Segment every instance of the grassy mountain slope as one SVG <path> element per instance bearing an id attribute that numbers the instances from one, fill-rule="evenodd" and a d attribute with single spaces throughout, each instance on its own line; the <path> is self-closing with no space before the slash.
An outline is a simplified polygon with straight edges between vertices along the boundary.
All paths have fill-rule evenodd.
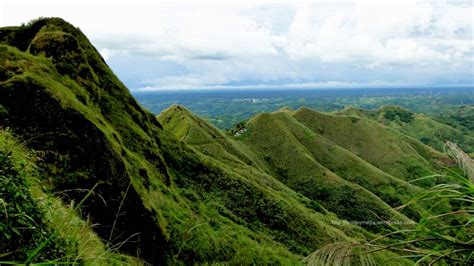
<path id="1" fill-rule="evenodd" d="M 1 185 L 0 196 L 2 200 L 3 210 L 0 214 L 1 226 L 1 239 L 0 250 L 2 250 L 2 261 L 5 257 L 15 261 L 48 261 L 52 259 L 58 259 L 72 263 L 77 260 L 87 263 L 104 264 L 139 263 L 136 259 L 118 254 L 111 248 L 107 248 L 103 242 L 92 229 L 91 225 L 81 219 L 77 212 L 77 203 L 66 206 L 61 200 L 48 193 L 46 189 L 40 184 L 40 180 L 44 178 L 35 163 L 36 154 L 30 151 L 9 132 L 4 130 L 0 130 L 0 163 Z M 41 250 L 36 250 L 40 245 L 44 245 Z M 85 191 L 84 198 L 89 192 Z"/>
<path id="2" fill-rule="evenodd" d="M 397 106 L 385 106 L 375 110 L 359 110 L 355 108 L 347 108 L 338 112 L 339 114 L 352 115 L 357 115 L 361 117 L 368 118 L 396 129 L 405 134 L 411 136 L 432 147 L 442 152 L 444 149 L 444 143 L 448 140 L 456 142 L 467 152 L 474 152 L 474 133 L 471 131 L 454 128 L 444 123 L 439 122 L 429 116 L 421 114 L 416 114 Z"/>
<path id="3" fill-rule="evenodd" d="M 286 129 L 290 131 L 294 138 L 300 142 L 314 159 L 329 170 L 348 181 L 359 185 L 380 197 L 385 202 L 394 207 L 400 206 L 402 202 L 406 201 L 413 195 L 419 192 L 419 188 L 388 174 L 384 172 L 345 149 L 317 134 L 306 127 L 289 115 L 279 112 L 272 114 Z"/>
<path id="4" fill-rule="evenodd" d="M 203 154 L 208 155 L 212 154 L 214 158 L 218 157 L 226 163 L 229 164 L 245 162 L 247 164 L 259 168 L 260 163 L 255 155 L 249 151 L 247 147 L 238 142 L 232 140 L 224 133 L 207 122 L 193 114 L 183 107 L 174 105 L 161 113 L 158 119 L 163 126 L 170 132 L 179 139 L 193 146 L 199 146 L 199 150 L 201 150 Z"/>
<path id="5" fill-rule="evenodd" d="M 309 146 L 319 140 L 291 117 L 285 113 L 280 112 L 273 114 L 262 114 L 249 121 L 249 135 L 244 142 L 267 161 L 273 170 L 273 174 L 290 187 L 315 201 L 320 202 L 325 208 L 336 213 L 339 217 L 349 220 L 357 221 L 364 220 L 388 220 L 397 215 L 386 203 L 360 185 L 345 180 L 319 162 L 319 156 L 314 156 L 313 151 L 328 147 L 322 147 L 317 144 Z M 342 152 L 343 156 L 337 159 L 343 161 L 346 154 Z M 328 145 L 330 149 L 336 150 L 335 145 Z M 362 171 L 359 176 L 365 176 Z M 396 219 L 404 219 L 400 217 Z M 368 226 L 372 229 L 376 228 Z"/>
<path id="6" fill-rule="evenodd" d="M 140 107 L 125 87 L 111 71 L 94 48 L 80 31 L 61 19 L 39 19 L 22 27 L 0 28 L 0 128 L 8 128 L 38 156 L 38 183 L 45 188 L 43 192 L 59 202 L 81 202 L 85 192 L 94 187 L 94 192 L 80 206 L 78 214 L 90 220 L 99 246 L 106 250 L 113 249 L 155 264 L 205 263 L 266 264 L 272 263 L 295 264 L 301 262 L 301 258 L 325 243 L 337 241 L 363 241 L 372 235 L 359 227 L 345 224 L 333 215 L 311 209 L 311 201 L 283 185 L 265 172 L 263 161 L 238 142 L 226 140 L 221 133 L 210 127 L 201 130 L 195 126 L 198 121 L 175 125 L 177 133 L 168 133 L 154 116 Z M 183 132 L 194 132 L 199 137 L 191 146 L 178 140 L 184 136 Z M 5 255 L 4 260 L 19 258 L 29 253 L 30 248 Z M 217 158 L 205 153 L 206 149 L 226 150 Z M 253 166 L 236 172 L 238 165 L 249 165 Z M 221 140 L 210 145 L 205 143 L 214 137 Z M 54 230 L 54 225 L 46 225 L 44 230 Z M 79 249 L 78 259 L 86 261 Z"/>
<path id="7" fill-rule="evenodd" d="M 474 124 L 471 122 L 474 121 L 474 105 L 466 105 L 464 106 L 454 107 L 447 110 L 445 114 L 442 114 L 436 118 L 443 123 L 447 124 L 464 132 L 469 131 L 474 131 Z"/>
<path id="8" fill-rule="evenodd" d="M 143 228 L 150 228 L 150 233 L 137 236 L 141 240 L 124 244 L 123 249 L 133 254 L 139 248 L 149 260 L 156 247 L 151 246 L 145 247 L 143 243 L 149 244 L 156 239 L 162 239 L 161 244 L 166 242 L 165 234 L 161 228 L 155 226 L 155 218 L 152 214 L 150 206 L 145 206 L 140 199 L 141 186 L 140 181 L 148 169 L 153 169 L 154 179 L 165 180 L 165 174 L 155 170 L 163 165 L 157 141 L 149 136 L 156 134 L 158 123 L 138 106 L 125 88 L 110 71 L 103 61 L 80 31 L 59 19 L 44 19 L 16 31 L 11 29 L 0 32 L 3 38 L 9 46 L 1 45 L 2 74 L 0 100 L 4 110 L 2 124 L 11 128 L 28 143 L 30 147 L 42 154 L 39 164 L 55 191 L 72 190 L 69 197 L 79 200 L 80 195 L 74 192 L 76 188 L 89 189 L 98 183 L 97 194 L 109 200 L 105 203 L 98 197 L 92 197 L 83 208 L 84 212 L 91 214 L 93 222 L 101 224 L 95 229 L 101 237 L 116 244 L 125 240 Z M 31 41 L 25 52 L 11 46 L 24 41 Z M 147 153 L 149 160 L 139 160 L 137 156 Z M 120 210 L 127 210 L 120 219 L 115 219 Z M 149 144 L 145 146 L 137 145 L 138 141 Z M 135 188 L 129 190 L 129 184 Z"/>
<path id="9" fill-rule="evenodd" d="M 385 172 L 402 179 L 407 180 L 411 180 L 432 174 L 434 170 L 444 165 L 444 161 L 449 161 L 448 157 L 423 144 L 411 137 L 401 133 L 396 130 L 371 120 L 354 116 L 336 115 L 320 113 L 306 108 L 301 108 L 295 112 L 294 117 L 300 122 L 315 132 L 344 148 L 352 152 L 359 157 L 372 164 Z"/>
<path id="10" fill-rule="evenodd" d="M 352 235 L 364 238 L 367 233 L 356 227 L 342 228 L 342 231 L 335 231 L 330 224 L 333 219 L 339 220 L 333 215 L 323 215 L 315 211 L 326 213 L 316 202 L 304 197 L 290 189 L 267 173 L 262 168 L 263 162 L 243 144 L 236 141 L 221 132 L 212 125 L 191 113 L 182 106 L 173 106 L 160 114 L 158 118 L 162 123 L 164 127 L 190 145 L 206 160 L 212 160 L 231 176 L 251 182 L 276 199 L 278 203 L 276 207 L 266 206 L 270 212 L 275 207 L 281 210 L 278 216 L 285 218 L 280 221 L 280 225 L 302 235 L 311 235 L 312 241 L 325 242 L 329 235 L 337 236 L 340 240 L 345 238 L 344 231 Z M 275 235 L 277 239 L 281 238 L 284 243 L 291 235 L 284 231 L 272 229 L 271 235 Z M 258 231 L 269 230 L 259 224 L 251 225 Z M 291 219 L 283 217 L 297 217 L 300 222 L 287 224 Z M 295 246 L 292 248 L 306 249 L 298 243 L 286 243 Z M 252 202 L 253 207 L 259 206 Z M 245 195 L 246 198 L 252 195 Z"/>
<path id="11" fill-rule="evenodd" d="M 318 210 L 323 209 L 336 213 L 339 217 L 350 220 L 363 220 L 371 217 L 376 220 L 393 216 L 401 216 L 386 204 L 388 203 L 395 207 L 400 205 L 416 193 L 420 189 L 385 173 L 342 148 L 312 132 L 300 123 L 290 116 L 291 112 L 283 111 L 272 114 L 261 114 L 248 123 L 246 132 L 235 138 L 222 133 L 207 122 L 192 114 L 183 107 L 173 106 L 160 114 L 159 119 L 165 128 L 169 130 L 194 147 L 203 154 L 217 160 L 233 171 L 251 178 L 256 177 L 258 182 L 263 182 L 268 186 L 276 187 L 268 176 L 274 176 L 294 190 L 302 193 L 310 200 L 309 205 Z M 365 208 L 368 204 L 374 207 L 370 209 Z M 378 230 L 371 225 L 370 230 Z"/>

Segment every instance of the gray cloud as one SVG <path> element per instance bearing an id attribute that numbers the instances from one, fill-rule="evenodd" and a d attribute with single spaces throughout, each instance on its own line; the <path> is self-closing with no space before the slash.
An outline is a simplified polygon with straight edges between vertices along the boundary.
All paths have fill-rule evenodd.
<path id="1" fill-rule="evenodd" d="M 291 0 L 281 4 L 269 4 L 264 1 L 202 4 L 168 2 L 164 4 L 149 2 L 139 4 L 131 3 L 116 3 L 112 12 L 109 4 L 96 4 L 93 8 L 83 3 L 33 3 L 26 11 L 19 0 L 8 3 L 9 12 L 0 17 L 0 25 L 14 25 L 39 16 L 60 16 L 80 27 L 88 36 L 113 68 L 133 89 L 147 86 L 151 88 L 204 86 L 224 87 L 239 84 L 307 84 L 344 84 L 348 86 L 358 84 L 438 84 L 446 81 L 446 85 L 459 84 L 473 84 L 474 49 L 472 15 L 474 10 L 469 1 L 392 0 L 328 1 L 295 4 Z"/>

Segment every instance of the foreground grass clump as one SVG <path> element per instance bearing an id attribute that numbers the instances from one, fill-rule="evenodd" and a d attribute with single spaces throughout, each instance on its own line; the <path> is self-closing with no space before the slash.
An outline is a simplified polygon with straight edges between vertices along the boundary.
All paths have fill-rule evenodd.
<path id="1" fill-rule="evenodd" d="M 426 201 L 434 206 L 439 204 L 439 199 L 444 198 L 450 201 L 452 208 L 443 212 L 435 213 L 423 217 L 414 229 L 410 230 L 396 230 L 393 235 L 401 236 L 402 240 L 394 245 L 387 246 L 388 248 L 399 247 L 405 247 L 408 253 L 411 253 L 411 257 L 415 259 L 417 264 L 428 263 L 431 265 L 436 263 L 449 264 L 457 264 L 470 265 L 474 264 L 474 178 L 472 170 L 474 167 L 474 161 L 453 143 L 447 141 L 446 146 L 447 153 L 457 159 L 458 166 L 465 171 L 463 172 L 450 171 L 445 177 L 446 183 L 439 184 L 418 195 L 409 202 L 401 207 L 402 208 L 418 202 Z"/>
<path id="2" fill-rule="evenodd" d="M 0 203 L 2 210 L 0 213 L 0 227 L 2 241 L 0 241 L 0 249 L 3 254 L 0 254 L 0 260 L 22 261 L 43 260 L 47 260 L 51 258 L 61 258 L 65 256 L 67 250 L 64 241 L 58 237 L 50 237 L 55 234 L 54 230 L 47 225 L 44 220 L 46 210 L 40 206 L 34 197 L 31 192 L 32 186 L 35 181 L 36 175 L 34 166 L 31 162 L 32 156 L 25 151 L 12 138 L 7 132 L 0 131 Z M 43 249 L 35 254 L 35 249 L 42 244 Z"/>
<path id="3" fill-rule="evenodd" d="M 35 163 L 36 158 L 33 152 L 27 150 L 10 132 L 0 129 L 0 204 L 2 208 L 0 215 L 1 240 L 0 245 L 0 264 L 23 263 L 79 263 L 101 265 L 119 264 L 126 263 L 140 264 L 139 260 L 116 253 L 113 248 L 106 248 L 103 241 L 93 232 L 89 224 L 78 216 L 78 208 L 94 190 L 85 190 L 83 202 L 77 203 L 71 202 L 68 207 L 58 198 L 46 192 L 40 183 L 41 175 Z"/>
<path id="4" fill-rule="evenodd" d="M 438 213 L 428 216 L 422 217 L 416 228 L 412 230 L 399 230 L 392 233 L 403 237 L 400 242 L 387 247 L 387 248 L 398 247 L 405 247 L 412 257 L 420 264 L 425 263 L 433 264 L 437 262 L 451 264 L 457 264 L 470 265 L 474 264 L 474 228 L 473 224 L 474 204 L 474 185 L 471 180 L 454 172 L 447 177 L 452 180 L 450 183 L 440 184 L 430 189 L 426 192 L 420 195 L 408 204 L 420 201 L 428 201 L 436 204 L 437 199 L 442 198 L 448 198 L 454 207 L 453 209 L 442 213 Z"/>
<path id="5" fill-rule="evenodd" d="M 416 203 L 427 202 L 433 206 L 439 205 L 440 199 L 449 199 L 452 208 L 441 212 L 435 212 L 423 215 L 414 228 L 401 228 L 397 226 L 392 227 L 392 232 L 362 244 L 345 242 L 326 246 L 310 254 L 305 260 L 310 265 L 323 265 L 337 263 L 334 265 L 349 265 L 353 263 L 364 265 L 375 265 L 373 258 L 382 252 L 389 250 L 398 251 L 401 255 L 388 261 L 396 261 L 407 258 L 413 259 L 416 265 L 474 265 L 474 259 L 474 185 L 471 178 L 466 175 L 467 171 L 460 173 L 453 171 L 443 177 L 446 183 L 436 185 L 429 189 L 418 194 L 405 204 L 398 208 L 401 209 Z M 456 157 L 465 154 L 449 142 L 447 148 L 450 154 Z M 464 170 L 471 169 L 474 165 L 473 161 L 469 158 L 459 164 Z M 426 179 L 434 178 L 439 175 L 423 177 Z"/>

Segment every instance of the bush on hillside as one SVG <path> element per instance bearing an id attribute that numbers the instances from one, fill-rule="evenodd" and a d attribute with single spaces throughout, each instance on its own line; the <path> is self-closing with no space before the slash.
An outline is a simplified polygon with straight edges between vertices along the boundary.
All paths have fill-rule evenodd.
<path id="1" fill-rule="evenodd" d="M 396 108 L 398 109 L 394 109 L 386 110 L 384 113 L 384 118 L 393 121 L 397 119 L 397 118 L 401 121 L 405 123 L 410 123 L 414 118 L 413 113 L 409 111 Z"/>

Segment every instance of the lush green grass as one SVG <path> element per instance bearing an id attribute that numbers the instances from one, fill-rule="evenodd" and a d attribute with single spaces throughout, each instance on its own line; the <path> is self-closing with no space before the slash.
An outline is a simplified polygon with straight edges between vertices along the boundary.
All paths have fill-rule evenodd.
<path id="1" fill-rule="evenodd" d="M 469 153 L 473 152 L 474 142 L 474 137 L 473 132 L 466 129 L 461 126 L 458 129 L 437 121 L 431 117 L 421 114 L 415 114 L 407 110 L 397 106 L 385 106 L 375 110 L 363 110 L 355 108 L 347 108 L 337 113 L 339 114 L 350 115 L 356 115 L 364 118 L 368 118 L 391 127 L 409 136 L 411 136 L 421 141 L 421 142 L 442 152 L 444 151 L 444 143 L 449 140 L 458 143 L 465 151 Z M 445 118 L 444 121 L 456 121 L 455 118 Z M 466 126 L 469 124 L 465 121 L 461 119 L 462 125 Z M 466 110 L 465 113 L 469 113 L 468 108 L 458 110 Z M 456 126 L 456 122 L 452 122 L 452 126 Z"/>
<path id="2" fill-rule="evenodd" d="M 232 137 L 225 135 L 208 123 L 192 114 L 183 107 L 174 106 L 159 115 L 159 119 L 166 128 L 197 149 L 204 155 L 219 161 L 223 167 L 229 167 L 232 171 L 247 176 L 250 180 L 254 176 L 258 176 L 257 181 L 269 186 L 272 182 L 268 175 L 274 176 L 291 188 L 307 196 L 310 201 L 308 205 L 319 211 L 327 209 L 349 220 L 363 220 L 371 217 L 375 220 L 379 220 L 383 217 L 399 216 L 387 203 L 394 207 L 400 206 L 420 189 L 385 173 L 342 148 L 316 134 L 290 116 L 291 112 L 284 111 L 273 114 L 262 114 L 245 125 L 248 129 L 244 136 L 236 137 L 237 141 Z M 368 205 L 374 205 L 373 209 L 364 208 Z M 372 230 L 377 229 L 372 226 L 367 226 Z M 417 216 L 412 210 L 409 214 Z"/>
<path id="3" fill-rule="evenodd" d="M 165 128 L 178 135 L 184 141 L 190 144 L 203 156 L 218 162 L 220 166 L 231 174 L 238 173 L 250 180 L 254 180 L 272 188 L 271 195 L 280 194 L 288 201 L 290 195 L 294 195 L 283 188 L 278 189 L 280 184 L 272 180 L 268 175 L 277 177 L 284 183 L 307 196 L 302 198 L 305 205 L 319 212 L 329 214 L 334 211 L 340 217 L 353 221 L 380 220 L 393 220 L 409 222 L 406 218 L 397 213 L 379 198 L 382 198 L 396 207 L 407 201 L 422 190 L 401 180 L 387 174 L 333 143 L 312 132 L 290 116 L 291 112 L 281 112 L 273 114 L 262 114 L 243 126 L 248 127 L 249 132 L 247 136 L 234 139 L 221 133 L 205 121 L 192 114 L 183 107 L 173 106 L 161 114 L 159 118 Z M 297 164 L 306 157 L 321 160 L 350 181 L 346 181 L 322 166 L 319 167 L 327 174 L 319 179 L 314 178 L 316 186 L 312 186 L 307 183 L 300 187 L 292 186 L 288 179 L 289 171 L 272 165 L 269 160 L 280 160 L 274 157 L 280 154 L 295 161 L 283 161 L 276 165 L 285 165 L 293 171 L 308 171 L 310 163 Z M 409 214 L 428 213 L 421 205 L 413 207 Z M 239 153 L 234 154 L 236 147 L 246 147 L 245 157 L 238 157 Z M 393 255 L 389 253 L 375 256 L 375 260 L 380 262 Z M 358 183 L 376 192 L 379 196 L 374 195 L 357 185 Z M 305 176 L 304 172 L 297 172 L 295 179 Z M 378 231 L 382 228 L 371 225 L 369 229 Z M 271 147 L 269 150 L 261 150 L 262 144 Z M 332 224 L 339 223 L 337 218 L 333 217 Z M 365 237 L 359 238 L 354 243 L 369 236 L 361 231 Z M 355 231 L 349 232 L 345 231 L 347 235 L 354 235 Z M 300 209 L 299 213 L 307 213 L 308 210 Z M 299 144 L 293 144 L 303 148 L 292 146 L 293 140 Z M 298 225 L 294 225 L 293 230 L 299 230 Z M 357 173 L 357 179 L 350 179 Z M 245 162 L 250 157 L 256 159 Z M 226 190 L 226 185 L 218 190 Z M 310 170 L 309 173 L 321 173 Z M 221 181 L 213 179 L 216 184 Z M 181 128 L 176 125 L 186 125 Z M 254 192 L 245 195 L 251 196 Z M 266 230 L 260 227 L 259 231 Z M 293 209 L 300 204 L 295 204 Z M 320 216 L 319 220 L 325 220 Z"/>
<path id="4" fill-rule="evenodd" d="M 414 140 L 409 136 L 405 135 L 394 129 L 371 120 L 354 116 L 333 115 L 320 113 L 306 108 L 301 108 L 295 113 L 294 117 L 303 124 L 312 130 L 342 147 L 350 151 L 359 157 L 372 164 L 385 172 L 402 179 L 407 180 L 411 180 L 428 175 L 433 174 L 435 170 L 443 165 L 443 161 L 449 161 L 448 157 L 425 145 L 419 145 L 420 143 L 412 144 Z"/>
<path id="5" fill-rule="evenodd" d="M 311 265 L 321 265 L 336 263 L 340 265 L 349 265 L 355 263 L 359 265 L 375 265 L 374 258 L 389 250 L 394 250 L 400 252 L 400 256 L 396 258 L 391 258 L 386 261 L 387 264 L 394 263 L 398 264 L 402 260 L 409 258 L 414 260 L 416 265 L 472 265 L 474 261 L 474 229 L 472 225 L 474 220 L 472 216 L 474 212 L 473 205 L 474 186 L 471 178 L 453 171 L 444 176 L 445 183 L 439 184 L 416 195 L 401 208 L 403 208 L 415 203 L 426 202 L 434 206 L 440 203 L 439 199 L 449 199 L 451 203 L 451 208 L 443 211 L 436 211 L 434 208 L 432 213 L 428 213 L 423 215 L 416 227 L 408 229 L 394 225 L 390 233 L 374 239 L 364 244 L 344 242 L 328 245 L 312 253 L 304 260 Z M 474 168 L 473 162 L 470 158 L 459 166 Z M 456 158 L 458 152 L 465 156 L 463 152 L 455 148 L 451 151 Z M 424 179 L 434 178 L 436 176 L 428 176 Z M 396 239 L 387 243 L 388 238 Z"/>
<path id="6" fill-rule="evenodd" d="M 0 196 L 2 207 L 0 228 L 2 240 L 0 246 L 2 260 L 23 261 L 29 259 L 35 248 L 48 240 L 50 235 L 56 233 L 49 228 L 43 218 L 45 214 L 46 210 L 40 207 L 31 193 L 31 188 L 32 184 L 35 180 L 34 165 L 31 164 L 31 156 L 24 151 L 22 147 L 15 143 L 11 136 L 2 130 L 0 133 L 0 172 L 1 192 Z M 63 240 L 58 237 L 54 237 L 45 245 L 41 253 L 36 254 L 36 259 L 43 260 L 66 256 L 67 248 Z"/>
<path id="7" fill-rule="evenodd" d="M 104 265 L 128 263 L 140 263 L 138 259 L 121 255 L 111 248 L 107 248 L 103 241 L 93 232 L 92 225 L 81 219 L 77 211 L 78 203 L 71 202 L 67 206 L 54 194 L 47 192 L 40 182 L 42 177 L 35 163 L 36 155 L 30 151 L 7 131 L 0 129 L 0 161 L 1 191 L 0 196 L 2 207 L 0 228 L 2 229 L 2 241 L 0 245 L 2 252 L 0 259 L 1 263 L 26 262 L 72 263 L 76 262 L 86 264 Z M 82 190 L 85 200 L 90 190 Z"/>
<path id="8" fill-rule="evenodd" d="M 331 220 L 339 220 L 333 215 L 326 216 L 309 209 L 317 207 L 317 203 L 295 192 L 276 180 L 259 166 L 268 167 L 263 161 L 246 146 L 234 140 L 180 106 L 173 106 L 159 116 L 165 128 L 176 134 L 197 150 L 201 161 L 211 160 L 228 178 L 222 179 L 216 175 L 209 182 L 208 186 L 213 187 L 211 197 L 213 201 L 218 202 L 224 207 L 244 218 L 242 222 L 247 222 L 253 230 L 267 232 L 292 250 L 298 252 L 307 252 L 310 245 L 328 241 L 332 238 L 345 239 L 349 233 L 354 236 L 363 237 L 365 233 L 357 228 L 336 229 L 330 224 Z M 177 124 L 186 126 L 186 135 L 180 135 L 183 127 L 176 127 Z M 188 186 L 197 181 L 187 181 Z M 201 191 L 203 198 L 207 191 Z M 327 212 L 318 207 L 318 211 Z M 197 186 L 192 190 L 200 190 Z M 205 181 L 201 180 L 201 185 Z"/>

